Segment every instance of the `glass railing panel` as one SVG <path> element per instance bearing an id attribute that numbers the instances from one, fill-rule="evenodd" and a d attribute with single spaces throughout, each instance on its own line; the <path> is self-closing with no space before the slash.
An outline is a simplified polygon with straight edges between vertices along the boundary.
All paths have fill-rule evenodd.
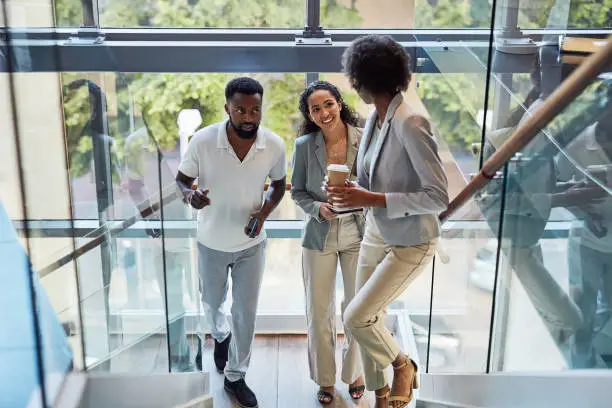
<path id="1" fill-rule="evenodd" d="M 45 290 L 49 299 L 50 303 L 57 314 L 60 323 L 69 336 L 68 341 L 72 350 L 73 356 L 73 363 L 76 368 L 81 369 L 85 367 L 82 341 L 83 342 L 81 322 L 81 318 L 78 307 L 79 303 L 76 280 L 77 278 L 76 266 L 75 262 L 70 262 L 47 275 L 40 278 L 41 283 Z"/>
<path id="2" fill-rule="evenodd" d="M 101 361 L 122 344 L 115 334 L 115 321 L 121 321 L 113 316 L 117 303 L 113 303 L 114 293 L 120 290 L 121 275 L 125 276 L 122 267 L 127 262 L 123 244 L 116 236 L 124 219 L 135 221 L 143 217 L 141 211 L 160 201 L 161 174 L 167 183 L 170 173 L 161 156 L 158 143 L 150 137 L 134 112 L 133 98 L 115 73 L 63 73 L 62 77 L 62 106 L 68 155 L 72 207 L 76 224 L 92 231 L 85 234 L 77 233 L 76 244 L 77 248 L 95 241 L 95 248 L 77 258 L 79 302 L 83 327 L 76 329 L 82 335 L 85 361 Z M 143 237 L 150 242 L 147 260 L 160 269 L 158 287 L 165 288 L 163 277 L 164 266 L 162 225 L 158 221 L 155 227 L 144 226 L 141 230 Z M 162 316 L 154 316 L 153 322 L 144 322 L 149 332 L 159 326 L 165 326 L 166 318 L 162 300 L 165 290 L 156 292 L 162 304 Z M 48 257 L 48 266 L 65 256 L 68 251 L 62 250 Z M 151 220 L 160 220 L 160 211 L 143 215 Z M 51 284 L 54 279 L 52 271 L 45 280 Z M 40 239 L 41 245 L 49 246 L 49 239 Z"/>
<path id="3" fill-rule="evenodd" d="M 594 180 L 606 180 L 605 170 L 609 161 L 603 141 L 600 122 L 609 114 L 609 85 L 604 74 L 591 85 L 532 140 L 476 198 L 492 231 L 501 231 L 500 254 L 495 275 L 488 278 L 497 285 L 491 353 L 488 369 L 493 371 L 558 370 L 569 368 L 595 367 L 604 358 L 594 350 L 593 339 L 601 326 L 593 325 L 598 308 L 587 310 L 584 305 L 581 253 L 575 248 L 583 245 L 583 234 L 590 234 L 591 218 L 601 219 L 590 210 L 589 194 L 597 196 L 597 203 L 604 203 L 609 195 L 604 182 L 589 183 Z M 515 52 L 500 47 L 497 39 L 489 80 L 491 91 L 487 111 L 492 113 L 492 122 L 488 121 L 481 159 L 486 160 L 507 141 L 515 129 L 536 114 L 539 107 L 575 69 L 575 65 L 563 64 L 557 44 L 538 46 L 534 43 Z M 554 29 L 600 27 L 596 22 L 597 14 L 582 26 L 568 22 L 574 18 L 568 7 L 564 18 L 559 13 L 560 7 L 570 6 L 569 2 L 555 2 L 552 8 L 539 4 L 502 4 L 505 20 L 496 22 L 496 29 L 512 28 L 508 24 L 525 18 L 526 12 L 533 18 L 544 18 L 547 22 L 536 27 Z M 591 143 L 588 150 L 584 140 L 594 142 L 598 139 L 602 144 Z M 476 52 L 474 58 L 481 61 L 484 72 L 486 65 Z M 557 33 L 548 40 L 559 41 Z M 597 226 L 606 225 L 605 217 Z M 596 324 L 606 324 L 605 317 Z M 606 213 L 605 205 L 597 210 Z M 499 206 L 504 212 L 499 218 Z M 605 234 L 593 240 L 605 239 Z M 532 13 L 540 7 L 539 15 Z"/>
<path id="4" fill-rule="evenodd" d="M 610 247 L 607 239 L 610 193 L 608 174 L 611 156 L 608 141 L 607 119 L 610 114 L 610 81 L 604 76 L 598 79 L 531 142 L 508 166 L 503 224 L 503 251 L 505 255 L 499 269 L 499 283 L 504 282 L 504 294 L 497 314 L 493 369 L 499 370 L 554 370 L 570 368 L 604 368 L 608 366 L 610 341 L 605 328 L 608 320 L 605 277 Z M 529 117 L 545 97 L 541 96 L 528 110 L 524 117 Z M 525 337 L 527 328 L 534 329 Z"/>
<path id="5" fill-rule="evenodd" d="M 428 354 L 428 372 L 469 373 L 486 372 L 489 346 L 488 342 L 491 323 L 491 313 L 495 288 L 495 265 L 498 249 L 496 231 L 490 228 L 481 209 L 473 202 L 469 202 L 465 211 L 444 224 L 440 248 L 435 260 L 431 306 L 430 340 Z M 500 207 L 487 208 L 490 213 L 500 212 Z"/>
<path id="6" fill-rule="evenodd" d="M 141 221 L 136 230 L 129 230 L 122 232 L 130 238 L 119 237 L 114 239 L 118 251 L 112 255 L 121 261 L 114 265 L 109 276 L 104 273 L 100 245 L 79 257 L 76 261 L 79 266 L 80 300 L 77 304 L 58 312 L 61 321 L 71 334 L 70 341 L 73 350 L 81 351 L 84 355 L 85 363 L 79 368 L 114 371 L 109 363 L 111 357 L 132 346 L 153 333 L 166 333 L 166 311 L 164 301 L 165 288 L 164 271 L 164 261 L 161 236 L 152 231 L 160 228 L 159 222 L 150 226 L 148 221 Z M 53 289 L 55 283 L 65 272 L 63 267 L 51 272 L 42 279 L 46 287 Z M 99 235 L 99 231 L 95 231 L 88 236 L 77 238 L 78 247 L 82 247 Z M 165 360 L 168 358 L 167 341 L 163 340 L 166 347 Z M 82 319 L 82 328 L 78 323 L 79 312 Z"/>
<path id="7" fill-rule="evenodd" d="M 101 372 L 122 373 L 128 373 L 131 375 L 149 375 L 163 373 L 168 373 L 171 369 L 168 358 L 168 350 L 166 330 L 165 326 L 156 328 L 155 330 L 144 335 L 140 334 L 122 334 L 123 345 L 116 348 L 102 360 L 92 361 L 89 367 L 88 371 L 95 373 Z"/>
<path id="8" fill-rule="evenodd" d="M 517 317 L 509 318 L 500 308 L 499 304 L 528 304 L 531 309 L 525 316 L 539 332 L 549 332 L 543 319 L 546 309 L 559 309 L 555 313 L 570 316 L 577 310 L 569 296 L 568 284 L 556 273 L 564 268 L 557 262 L 565 257 L 558 245 L 560 234 L 566 234 L 572 219 L 564 209 L 557 208 L 542 210 L 536 205 L 506 201 L 511 194 L 505 194 L 503 190 L 515 191 L 523 187 L 538 197 L 548 194 L 546 184 L 535 179 L 548 171 L 543 165 L 526 172 L 521 171 L 522 181 L 503 173 L 497 174 L 488 187 L 449 221 L 445 227 L 462 231 L 463 244 L 472 249 L 457 250 L 459 239 L 443 240 L 452 250 L 448 251 L 451 262 L 458 256 L 468 268 L 453 265 L 452 271 L 467 269 L 467 289 L 445 295 L 436 274 L 444 274 L 446 265 L 436 258 L 432 307 L 432 334 L 436 332 L 436 302 L 459 298 L 463 292 L 470 305 L 477 304 L 467 324 L 456 323 L 453 329 L 463 342 L 471 334 L 472 353 L 461 351 L 470 358 L 457 365 L 442 366 L 439 371 L 474 372 L 499 369 L 503 364 L 496 353 L 488 354 L 490 340 L 494 351 L 501 350 L 500 342 L 511 320 L 515 340 L 531 326 L 516 323 Z M 447 88 L 452 96 L 444 101 L 456 99 L 456 111 L 463 113 L 462 126 L 472 123 L 473 143 L 470 148 L 477 156 L 464 159 L 456 156 L 458 164 L 468 162 L 466 175 L 475 170 L 509 137 L 520 121 L 536 108 L 542 92 L 551 93 L 570 70 L 557 64 L 558 54 L 551 59 L 548 47 L 538 49 L 533 43 L 531 49 L 513 53 L 495 43 L 488 77 L 488 48 L 466 42 L 458 44 L 422 44 L 427 64 L 433 64 L 440 74 L 430 75 L 437 80 L 433 85 L 422 81 L 423 74 L 417 76 L 426 107 L 429 89 Z M 516 359 L 529 341 L 545 338 L 539 335 L 523 336 L 524 342 L 513 346 L 513 363 L 537 366 L 538 350 Z M 566 119 L 551 127 L 547 137 L 543 131 L 544 141 L 550 135 L 550 131 L 559 132 L 564 145 L 582 130 L 575 123 L 567 128 L 571 120 L 566 111 Z M 535 141 L 522 153 L 530 156 L 530 151 L 547 152 L 549 164 L 557 161 L 553 143 Z M 513 2 L 501 2 L 498 11 L 498 28 L 507 28 L 512 24 Z M 605 101 L 605 93 L 587 97 L 591 92 L 585 92 L 585 101 L 574 103 L 575 118 L 597 99 Z M 443 104 L 431 104 L 429 111 L 442 126 L 450 116 L 436 114 L 436 109 L 447 112 Z M 520 286 L 526 303 L 508 301 L 508 289 Z M 518 227 L 508 227 L 514 223 L 510 214 L 500 216 L 505 206 L 518 206 Z M 542 347 L 554 355 L 560 355 L 562 350 L 545 343 Z M 490 339 L 491 320 L 495 322 L 495 336 Z M 484 145 L 480 141 L 483 125 L 485 129 Z M 465 221 L 481 225 L 476 230 Z M 532 234 L 537 236 L 531 244 L 527 244 Z M 491 309 L 494 304 L 498 305 L 492 317 Z M 463 68 L 464 73 L 456 74 L 459 66 Z M 498 241 L 501 227 L 504 239 Z M 540 301 L 548 296 L 557 300 Z M 470 137 L 469 130 L 460 134 Z M 524 283 L 511 285 L 517 279 Z M 551 312 L 547 319 L 556 319 Z M 530 253 L 523 245 L 534 250 Z M 538 217 L 538 211 L 546 212 Z M 514 274 L 506 273 L 514 268 Z M 489 95 L 484 94 L 488 86 Z"/>

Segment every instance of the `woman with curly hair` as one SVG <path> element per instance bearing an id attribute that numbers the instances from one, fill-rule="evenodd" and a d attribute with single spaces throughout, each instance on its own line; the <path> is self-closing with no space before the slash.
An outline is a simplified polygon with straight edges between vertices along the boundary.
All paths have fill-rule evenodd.
<path id="1" fill-rule="evenodd" d="M 292 198 L 308 217 L 303 240 L 302 265 L 306 299 L 306 311 L 308 327 L 308 352 L 311 379 L 320 387 L 317 397 L 322 404 L 329 404 L 333 401 L 336 376 L 335 356 L 336 328 L 335 284 L 338 260 L 342 270 L 344 290 L 344 300 L 341 305 L 342 312 L 355 293 L 356 270 L 363 230 L 363 212 L 336 215 L 321 188 L 329 164 L 345 165 L 350 169 L 352 178 L 356 180 L 355 162 L 362 131 L 359 127 L 359 118 L 343 100 L 336 86 L 328 82 L 314 82 L 303 91 L 298 105 L 303 117 L 293 155 Z M 350 396 L 356 400 L 363 396 L 365 389 L 359 351 L 353 337 L 348 334 L 344 345 L 341 378 L 349 387 Z"/>
<path id="2" fill-rule="evenodd" d="M 343 317 L 345 327 L 357 341 L 361 350 L 367 389 L 376 391 L 376 407 L 405 407 L 413 398 L 413 389 L 418 388 L 417 363 L 402 351 L 383 323 L 386 309 L 426 267 L 433 257 L 440 232 L 438 216 L 448 206 L 447 179 L 438 153 L 433 125 L 426 119 L 416 114 L 404 100 L 401 92 L 407 90 L 411 76 L 408 56 L 402 46 L 388 36 L 370 35 L 355 40 L 343 54 L 343 68 L 353 87 L 359 94 L 363 101 L 376 107 L 366 123 L 357 161 L 358 183 L 349 183 L 344 187 L 327 187 L 328 197 L 338 207 L 368 207 L 365 230 L 357 267 L 357 293 L 347 307 Z M 384 371 L 391 363 L 394 371 L 393 385 L 389 388 Z"/>

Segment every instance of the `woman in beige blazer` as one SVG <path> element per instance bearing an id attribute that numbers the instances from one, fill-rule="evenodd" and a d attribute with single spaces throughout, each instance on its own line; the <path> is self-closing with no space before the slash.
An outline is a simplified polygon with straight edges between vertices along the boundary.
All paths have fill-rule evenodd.
<path id="1" fill-rule="evenodd" d="M 340 216 L 333 212 L 321 187 L 325 177 L 328 164 L 346 164 L 352 171 L 351 177 L 356 180 L 355 163 L 362 132 L 358 127 L 359 118 L 342 99 L 340 92 L 333 84 L 326 82 L 314 82 L 304 90 L 300 99 L 300 110 L 303 116 L 303 121 L 295 144 L 291 195 L 293 199 L 306 213 L 307 219 L 303 241 L 303 276 L 305 288 L 310 375 L 313 381 L 319 385 L 318 400 L 325 405 L 331 403 L 334 397 L 334 386 L 336 377 L 335 354 L 336 332 L 336 315 L 335 288 L 338 260 L 342 270 L 344 290 L 344 299 L 341 305 L 342 313 L 355 292 L 357 263 L 363 231 L 363 216 L 361 212 Z M 362 367 L 358 348 L 351 335 L 347 333 L 343 353 L 341 380 L 349 385 L 349 392 L 354 399 L 361 398 L 365 390 Z"/>

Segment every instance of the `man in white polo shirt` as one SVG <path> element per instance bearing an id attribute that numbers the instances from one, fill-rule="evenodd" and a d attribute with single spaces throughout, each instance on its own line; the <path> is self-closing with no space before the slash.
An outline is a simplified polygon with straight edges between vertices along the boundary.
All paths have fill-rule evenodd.
<path id="1" fill-rule="evenodd" d="M 240 77 L 229 82 L 225 90 L 226 102 L 225 109 L 229 116 L 228 120 L 206 127 L 195 134 L 178 169 L 177 182 L 183 192 L 185 201 L 198 210 L 198 231 L 199 267 L 202 301 L 210 318 L 212 335 L 215 341 L 214 359 L 218 370 L 225 373 L 224 387 L 243 408 L 257 407 L 257 399 L 244 380 L 250 358 L 259 292 L 265 261 L 265 234 L 262 230 L 263 223 L 284 196 L 286 181 L 285 149 L 283 139 L 261 126 L 263 87 L 252 78 Z M 230 323 L 222 309 L 228 290 L 228 275 L 231 270 L 233 300 Z M 268 177 L 272 180 L 264 200 L 264 189 Z M 190 189 L 197 177 L 199 190 Z"/>

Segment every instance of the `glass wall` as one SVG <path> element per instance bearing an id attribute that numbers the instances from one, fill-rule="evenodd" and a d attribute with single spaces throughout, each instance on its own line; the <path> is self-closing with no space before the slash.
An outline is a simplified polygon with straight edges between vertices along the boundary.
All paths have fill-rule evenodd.
<path id="1" fill-rule="evenodd" d="M 507 167 L 504 216 L 501 220 L 502 239 L 498 281 L 504 292 L 499 294 L 500 306 L 496 329 L 499 333 L 494 349 L 494 369 L 509 371 L 576 369 L 583 368 L 608 368 L 611 339 L 607 333 L 609 318 L 606 293 L 609 244 L 607 240 L 610 192 L 606 172 L 610 164 L 610 153 L 607 138 L 606 118 L 610 115 L 610 80 L 604 75 L 592 85 L 530 143 Z M 511 116 L 520 122 L 528 120 L 559 84 L 558 79 L 541 69 L 542 91 L 537 99 L 525 101 Z M 487 140 L 490 150 L 507 128 L 491 130 Z M 568 66 L 562 66 L 562 79 L 573 69 Z M 543 68 L 546 54 L 540 54 Z"/>
<path id="2" fill-rule="evenodd" d="M 611 340 L 608 331 L 609 316 L 606 284 L 608 263 L 607 223 L 610 192 L 605 176 L 611 157 L 606 141 L 608 132 L 605 118 L 611 114 L 609 74 L 603 74 L 537 135 L 503 170 L 503 176 L 497 178 L 478 198 L 477 202 L 489 226 L 499 233 L 499 259 L 496 278 L 489 274 L 496 303 L 491 342 L 490 371 L 555 371 L 567 369 L 609 368 Z M 487 124 L 483 148 L 483 159 L 494 153 L 517 127 L 532 118 L 584 58 L 570 59 L 566 53 L 560 54 L 558 45 L 548 43 L 526 46 L 514 44 L 523 50 L 523 56 L 509 56 L 512 46 L 494 56 L 493 65 L 506 65 L 502 72 L 491 72 L 488 76 L 491 92 L 486 110 L 494 115 Z M 496 21 L 497 31 L 508 29 L 508 23 L 517 20 L 522 28 L 564 29 L 569 28 L 610 28 L 610 5 L 605 2 L 558 1 L 547 3 L 508 3 L 508 19 Z M 513 63 L 520 59 L 529 72 L 519 72 Z M 551 42 L 552 32 L 543 38 Z M 492 239 L 489 244 L 492 249 L 496 246 Z M 587 37 L 575 32 L 575 37 Z M 489 258 L 488 266 L 495 260 Z"/>
<path id="3" fill-rule="evenodd" d="M 300 116 L 297 99 L 307 83 L 319 77 L 339 85 L 345 100 L 364 118 L 370 113 L 341 72 L 340 55 L 352 39 L 369 32 L 390 34 L 404 45 L 412 58 L 413 80 L 404 97 L 416 112 L 429 118 L 437 126 L 439 151 L 448 177 L 450 197 L 455 198 L 481 166 L 560 84 L 574 66 L 559 62 L 558 40 L 569 29 L 599 29 L 595 32 L 571 31 L 573 36 L 604 37 L 610 30 L 610 1 L 498 1 L 464 0 L 310 1 L 321 13 L 307 13 L 306 1 L 207 1 L 167 0 L 143 1 L 3 0 L 4 33 L 9 41 L 0 51 L 1 78 L 0 113 L 2 134 L 14 136 L 0 139 L 0 199 L 68 337 L 76 367 L 104 371 L 190 371 L 207 325 L 200 301 L 194 213 L 181 203 L 173 180 L 189 139 L 197 130 L 224 119 L 224 86 L 233 76 L 250 75 L 262 83 L 265 90 L 263 124 L 284 139 L 289 169 Z M 603 76 L 492 180 L 492 184 L 446 222 L 435 261 L 391 307 L 388 321 L 405 348 L 410 348 L 429 372 L 475 372 L 604 367 L 611 357 L 608 290 L 607 211 L 609 157 L 605 140 L 609 77 Z M 270 333 L 305 333 L 300 239 L 305 216 L 287 195 L 266 223 L 269 239 L 258 313 L 258 331 Z M 336 289 L 338 318 L 343 289 L 339 273 Z M 147 350 L 163 357 L 142 366 Z M 589 196 L 587 205 L 570 200 Z"/>
<path id="4" fill-rule="evenodd" d="M 0 299 L 0 330 L 3 334 L 0 343 L 0 406 L 20 406 L 42 407 L 50 405 L 58 395 L 66 372 L 82 361 L 78 347 L 72 348 L 65 329 L 55 312 L 58 308 L 75 303 L 78 298 L 75 284 L 75 264 L 66 264 L 66 271 L 62 284 L 50 294 L 35 269 L 46 257 L 59 248 L 69 247 L 68 252 L 74 250 L 67 180 L 64 170 L 66 168 L 62 121 L 58 113 L 60 104 L 57 91 L 59 84 L 57 73 L 9 73 L 11 64 L 27 62 L 27 56 L 20 55 L 10 60 L 4 40 L 0 56 L 2 70 L 0 77 L 0 215 L 0 277 L 2 281 Z M 2 27 L 45 25 L 51 20 L 52 9 L 49 4 L 36 9 L 34 4 L 17 4 L 10 2 L 0 15 Z M 45 242 L 36 231 L 35 220 L 50 218 L 67 221 L 65 238 Z M 38 98 L 40 88 L 47 88 L 53 96 L 48 99 Z M 74 326 L 79 325 L 78 315 Z"/>

